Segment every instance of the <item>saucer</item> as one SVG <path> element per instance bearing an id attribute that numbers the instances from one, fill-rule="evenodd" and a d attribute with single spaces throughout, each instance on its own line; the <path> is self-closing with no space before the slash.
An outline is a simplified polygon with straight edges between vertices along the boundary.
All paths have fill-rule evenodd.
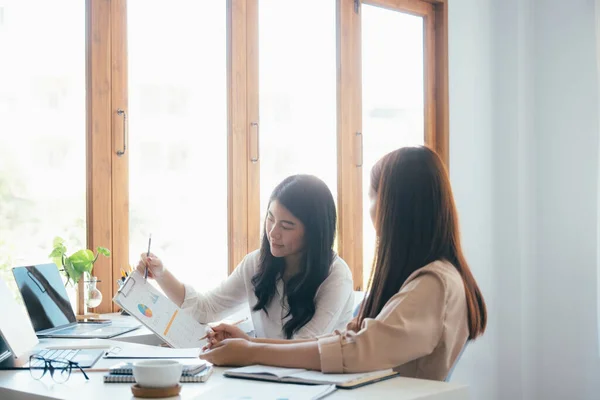
<path id="1" fill-rule="evenodd" d="M 182 387 L 179 383 L 175 386 L 163 388 L 157 388 L 141 387 L 137 383 L 131 386 L 131 391 L 135 397 L 146 398 L 157 398 L 170 397 L 177 396 L 180 392 Z"/>

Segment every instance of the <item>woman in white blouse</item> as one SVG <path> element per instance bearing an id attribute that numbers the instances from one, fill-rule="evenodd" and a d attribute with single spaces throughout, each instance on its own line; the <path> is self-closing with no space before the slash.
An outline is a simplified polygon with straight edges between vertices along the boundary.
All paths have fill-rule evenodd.
<path id="1" fill-rule="evenodd" d="M 206 323 L 220 320 L 245 303 L 249 304 L 256 337 L 279 339 L 308 338 L 330 333 L 337 329 L 343 329 L 352 317 L 353 297 L 353 286 L 351 273 L 348 266 L 333 250 L 334 239 L 336 231 L 336 209 L 332 194 L 324 182 L 312 175 L 293 175 L 282 181 L 274 190 L 269 201 L 261 247 L 246 256 L 231 275 L 216 288 L 206 293 L 197 293 L 190 284 L 181 282 L 164 266 L 159 258 L 152 253 L 148 258 L 144 252 L 137 267 L 141 273 L 148 266 L 148 276 L 154 278 L 168 297 L 184 309 L 188 309 L 199 322 Z"/>

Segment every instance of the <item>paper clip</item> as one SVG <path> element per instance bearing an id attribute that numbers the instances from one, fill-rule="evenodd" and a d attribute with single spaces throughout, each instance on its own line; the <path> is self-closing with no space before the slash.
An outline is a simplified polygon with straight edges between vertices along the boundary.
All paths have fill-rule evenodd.
<path id="1" fill-rule="evenodd" d="M 127 297 L 127 296 L 135 285 L 136 281 L 135 280 L 132 276 L 129 276 L 123 284 L 118 290 L 118 293 L 123 295 L 123 297 Z"/>

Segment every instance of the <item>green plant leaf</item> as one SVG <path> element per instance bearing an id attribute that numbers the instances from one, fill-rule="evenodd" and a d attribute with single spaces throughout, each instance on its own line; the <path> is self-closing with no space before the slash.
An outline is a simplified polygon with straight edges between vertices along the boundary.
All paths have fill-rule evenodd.
<path id="1" fill-rule="evenodd" d="M 73 280 L 74 284 L 77 284 L 83 273 L 75 269 L 72 262 L 70 258 L 65 258 L 65 262 L 64 267 L 68 277 L 72 280 Z"/>
<path id="2" fill-rule="evenodd" d="M 83 249 L 76 252 L 69 257 L 68 258 L 71 262 L 73 266 L 74 270 L 78 271 L 81 275 L 85 272 L 91 273 L 94 261 L 94 255 L 92 251 L 87 249 Z"/>
<path id="3" fill-rule="evenodd" d="M 59 237 L 55 237 L 53 241 L 53 247 L 59 247 L 61 244 L 63 248 L 64 246 L 64 239 L 63 239 Z"/>
<path id="4" fill-rule="evenodd" d="M 64 244 L 62 239 L 58 237 L 56 237 L 53 242 L 54 247 L 52 251 L 49 255 L 49 258 L 59 267 L 63 266 L 63 258 L 66 252 L 66 248 Z"/>
<path id="5" fill-rule="evenodd" d="M 101 247 L 97 247 L 97 251 L 98 253 L 103 255 L 107 257 L 110 257 L 111 253 L 107 248 Z"/>
<path id="6" fill-rule="evenodd" d="M 49 257 L 62 257 L 62 255 L 66 253 L 66 247 L 64 244 L 64 240 L 59 237 L 56 237 L 53 242 L 53 249 Z"/>
<path id="7" fill-rule="evenodd" d="M 66 250 L 65 246 L 61 245 L 60 245 L 56 247 L 55 247 L 49 255 L 49 257 L 53 258 L 58 257 L 58 258 L 62 257 L 63 254 L 65 254 Z"/>
<path id="8" fill-rule="evenodd" d="M 50 257 L 52 262 L 58 267 L 61 268 L 63 266 L 62 263 L 62 257 Z"/>

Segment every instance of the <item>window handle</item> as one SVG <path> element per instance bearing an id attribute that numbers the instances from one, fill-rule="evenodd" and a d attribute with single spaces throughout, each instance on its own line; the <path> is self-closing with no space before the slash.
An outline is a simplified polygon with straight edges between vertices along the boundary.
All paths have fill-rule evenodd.
<path id="1" fill-rule="evenodd" d="M 125 110 L 121 109 L 117 109 L 117 115 L 122 116 L 123 118 L 123 143 L 122 150 L 117 150 L 116 154 L 120 157 L 124 155 L 127 149 L 128 139 L 128 123 L 127 114 Z"/>
<path id="2" fill-rule="evenodd" d="M 358 167 L 362 167 L 363 163 L 363 137 L 362 132 L 356 132 L 355 137 L 355 150 L 356 158 L 355 165 Z"/>
<path id="3" fill-rule="evenodd" d="M 260 156 L 259 133 L 259 126 L 258 122 L 251 122 L 249 126 L 257 128 L 254 130 L 255 134 L 255 145 L 254 147 L 255 151 L 254 156 L 251 152 L 250 156 L 250 160 L 253 164 L 259 161 Z"/>

